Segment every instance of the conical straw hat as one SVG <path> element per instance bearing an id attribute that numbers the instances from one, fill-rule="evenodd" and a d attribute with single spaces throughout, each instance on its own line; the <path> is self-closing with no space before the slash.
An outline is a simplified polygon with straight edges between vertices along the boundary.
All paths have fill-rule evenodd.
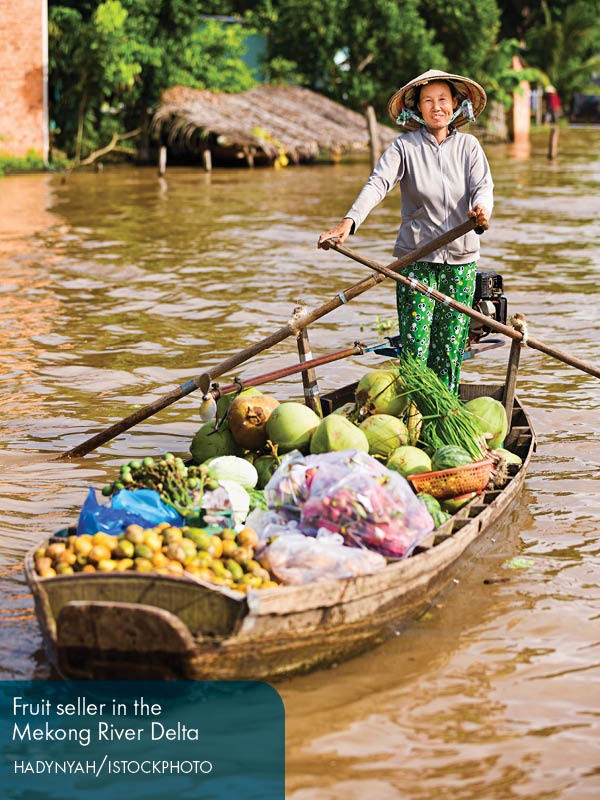
<path id="1" fill-rule="evenodd" d="M 417 113 L 414 103 L 416 87 L 438 80 L 444 80 L 452 83 L 458 92 L 459 98 L 459 104 L 466 98 L 472 101 L 474 116 L 479 115 L 485 107 L 487 99 L 484 89 L 476 82 L 465 77 L 438 70 L 429 70 L 408 83 L 395 93 L 388 102 L 388 111 L 394 123 L 404 106 Z M 416 130 L 421 126 L 416 120 L 410 119 L 402 127 L 408 130 Z M 468 120 L 460 113 L 452 124 L 457 127 L 467 124 Z"/>

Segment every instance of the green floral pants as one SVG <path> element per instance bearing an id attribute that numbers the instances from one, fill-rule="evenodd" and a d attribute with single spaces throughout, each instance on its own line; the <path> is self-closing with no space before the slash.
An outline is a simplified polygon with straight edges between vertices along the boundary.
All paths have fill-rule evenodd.
<path id="1" fill-rule="evenodd" d="M 468 334 L 469 318 L 438 303 L 432 299 L 397 282 L 397 304 L 401 344 L 422 364 L 427 364 L 452 391 L 457 394 L 463 354 Z M 460 265 L 454 265 L 426 262 L 416 262 L 402 271 L 403 275 L 417 280 L 468 306 L 472 305 L 475 287 L 476 271 L 476 262 Z"/>

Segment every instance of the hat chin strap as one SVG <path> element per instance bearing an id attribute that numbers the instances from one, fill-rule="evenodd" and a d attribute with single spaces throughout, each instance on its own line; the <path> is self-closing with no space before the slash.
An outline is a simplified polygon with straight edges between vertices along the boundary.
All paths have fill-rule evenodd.
<path id="1" fill-rule="evenodd" d="M 465 98 L 456 109 L 449 121 L 448 124 L 451 124 L 461 113 L 465 119 L 471 122 L 475 121 L 476 118 L 473 109 L 472 102 L 467 98 Z M 396 119 L 396 124 L 403 126 L 411 119 L 413 119 L 422 125 L 428 127 L 424 120 L 409 108 L 403 107 L 400 113 Z"/>

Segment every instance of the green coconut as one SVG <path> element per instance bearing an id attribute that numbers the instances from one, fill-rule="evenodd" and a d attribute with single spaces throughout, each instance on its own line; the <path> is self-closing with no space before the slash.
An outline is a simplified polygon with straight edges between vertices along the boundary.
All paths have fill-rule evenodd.
<path id="1" fill-rule="evenodd" d="M 409 396 L 402 393 L 405 391 L 397 372 L 390 370 L 372 370 L 362 377 L 357 387 L 355 395 L 357 405 L 361 408 L 365 408 L 369 414 L 389 414 L 393 416 L 400 416 L 409 402 Z"/>
<path id="2" fill-rule="evenodd" d="M 278 445 L 278 454 L 283 454 L 297 449 L 304 453 L 308 452 L 312 434 L 321 421 L 317 414 L 302 403 L 294 402 L 285 402 L 276 407 L 269 417 L 266 427 L 267 437 L 274 445 Z"/>
<path id="3" fill-rule="evenodd" d="M 266 485 L 277 468 L 278 463 L 274 456 L 270 455 L 261 455 L 253 462 L 258 474 L 258 481 L 256 489 L 264 489 Z"/>
<path id="4" fill-rule="evenodd" d="M 348 402 L 334 410 L 332 413 L 336 415 L 340 415 L 352 421 L 357 414 L 358 413 L 356 405 L 354 402 Z"/>
<path id="5" fill-rule="evenodd" d="M 497 400 L 488 396 L 483 396 L 468 401 L 465 405 L 466 409 L 474 416 L 474 421 L 479 431 L 484 435 L 490 448 L 495 449 L 502 446 L 505 437 L 508 429 L 508 423 L 506 413 L 503 405 Z"/>
<path id="6" fill-rule="evenodd" d="M 510 451 L 503 448 L 495 448 L 495 452 L 502 456 L 507 464 L 511 465 L 522 466 L 522 459 L 516 454 Z"/>
<path id="7" fill-rule="evenodd" d="M 399 447 L 408 443 L 408 432 L 405 424 L 399 418 L 386 414 L 376 414 L 366 418 L 360 425 L 360 429 L 365 433 L 369 444 L 369 453 L 374 456 L 378 455 L 387 458 Z"/>
<path id="8" fill-rule="evenodd" d="M 231 404 L 236 397 L 247 396 L 259 396 L 263 393 L 253 387 L 248 387 L 236 395 L 235 392 L 221 396 L 217 402 L 217 415 L 220 420 L 229 408 Z"/>
<path id="9" fill-rule="evenodd" d="M 218 431 L 214 432 L 214 422 L 209 422 L 202 426 L 194 436 L 190 447 L 190 451 L 195 462 L 200 464 L 210 459 L 226 455 L 242 456 L 243 450 L 235 441 L 227 424 L 223 424 Z"/>
<path id="10" fill-rule="evenodd" d="M 405 477 L 416 474 L 431 472 L 431 461 L 428 455 L 421 449 L 408 445 L 397 447 L 391 455 L 387 463 L 387 468 L 396 471 Z"/>
<path id="11" fill-rule="evenodd" d="M 477 492 L 471 492 L 453 498 L 449 498 L 441 501 L 441 508 L 448 513 L 453 514 L 457 512 L 461 508 L 472 500 L 476 496 Z"/>
<path id="12" fill-rule="evenodd" d="M 358 427 L 341 415 L 330 414 L 322 420 L 313 435 L 310 447 L 311 453 L 318 454 L 341 450 L 354 449 L 369 453 L 369 442 L 364 432 Z"/>

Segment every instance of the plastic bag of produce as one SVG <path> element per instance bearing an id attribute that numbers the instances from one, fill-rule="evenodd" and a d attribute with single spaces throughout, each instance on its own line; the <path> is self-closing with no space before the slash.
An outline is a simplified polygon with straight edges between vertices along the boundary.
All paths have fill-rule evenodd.
<path id="1" fill-rule="evenodd" d="M 318 492 L 323 492 L 327 486 L 334 484 L 355 470 L 360 469 L 375 477 L 383 477 L 387 472 L 386 468 L 375 459 L 360 450 L 344 450 L 328 453 L 306 456 L 296 451 L 285 456 L 265 488 L 265 498 L 269 508 L 277 511 L 288 519 L 299 518 L 301 508 L 313 490 L 313 483 Z"/>
<path id="2" fill-rule="evenodd" d="M 80 512 L 77 528 L 77 536 L 86 533 L 93 534 L 100 531 L 115 535 L 119 535 L 129 524 L 138 524 L 145 528 L 154 526 L 162 522 L 169 522 L 175 526 L 183 525 L 183 519 L 173 507 L 164 503 L 156 491 L 145 489 L 133 491 L 122 489 L 113 496 L 110 503 L 106 505 L 98 503 L 94 488 L 89 486 L 89 492 Z"/>
<path id="3" fill-rule="evenodd" d="M 283 584 L 294 585 L 305 584 L 310 582 L 350 577 L 374 573 L 386 566 L 386 559 L 377 553 L 341 544 L 332 537 L 323 537 L 315 538 L 298 533 L 280 536 L 261 552 L 258 557 L 261 564 L 279 579 Z"/>
<path id="4" fill-rule="evenodd" d="M 356 468 L 346 474 L 333 484 L 325 482 L 323 486 L 319 486 L 318 478 L 313 481 L 310 493 L 302 508 L 300 526 L 305 533 L 315 533 L 321 528 L 342 534 L 347 542 L 367 546 L 389 557 L 400 558 L 408 556 L 424 537 L 434 529 L 433 518 L 422 501 L 416 497 L 407 481 L 397 473 L 387 470 L 383 476 L 372 475 L 365 469 Z"/>
<path id="5" fill-rule="evenodd" d="M 259 537 L 259 549 L 267 544 L 270 539 L 282 535 L 286 535 L 290 533 L 301 533 L 297 519 L 289 519 L 275 511 L 259 509 L 254 509 L 247 518 L 245 525 L 250 527 L 255 530 Z"/>

